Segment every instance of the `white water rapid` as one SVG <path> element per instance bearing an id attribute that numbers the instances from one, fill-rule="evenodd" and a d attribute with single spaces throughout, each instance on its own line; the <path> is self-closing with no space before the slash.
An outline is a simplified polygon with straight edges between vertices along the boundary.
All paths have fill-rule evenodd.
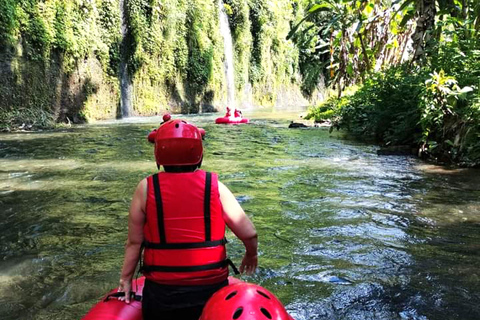
<path id="1" fill-rule="evenodd" d="M 227 101 L 228 105 L 232 111 L 232 114 L 235 107 L 235 96 L 234 73 L 233 48 L 233 42 L 227 15 L 224 7 L 223 0 L 218 0 L 219 13 L 220 27 L 220 31 L 223 37 L 224 41 L 224 51 L 225 59 L 224 63 L 226 79 L 227 89 Z"/>

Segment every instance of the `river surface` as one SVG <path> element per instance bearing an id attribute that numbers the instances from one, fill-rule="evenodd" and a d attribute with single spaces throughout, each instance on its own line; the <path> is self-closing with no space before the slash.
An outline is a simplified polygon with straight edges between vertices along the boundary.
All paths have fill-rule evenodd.
<path id="1" fill-rule="evenodd" d="M 252 123 L 247 125 L 216 125 L 212 122 L 217 115 L 187 116 L 188 120 L 206 129 L 204 169 L 218 172 L 221 180 L 231 189 L 256 226 L 259 236 L 259 268 L 256 274 L 242 279 L 260 284 L 276 294 L 296 319 L 480 319 L 480 172 L 476 170 L 453 170 L 427 165 L 414 158 L 401 156 L 377 156 L 376 147 L 347 141 L 323 128 L 287 129 L 289 115 L 251 114 Z M 131 196 L 139 180 L 156 171 L 152 148 L 145 136 L 160 123 L 160 118 L 145 118 L 116 122 L 107 122 L 47 132 L 0 134 L 0 319 L 80 319 L 107 290 L 117 286 L 127 229 L 127 215 Z M 233 261 L 240 264 L 243 253 L 242 244 L 229 233 L 228 251 Z"/>

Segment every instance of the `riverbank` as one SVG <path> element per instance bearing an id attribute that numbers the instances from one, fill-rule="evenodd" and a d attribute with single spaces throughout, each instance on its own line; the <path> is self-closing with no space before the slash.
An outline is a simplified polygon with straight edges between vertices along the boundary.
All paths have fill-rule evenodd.
<path id="1" fill-rule="evenodd" d="M 395 149 L 404 153 L 412 153 L 426 160 L 442 164 L 455 164 L 460 166 L 473 167 L 480 167 L 480 90 L 476 85 L 477 78 L 470 76 L 467 70 L 451 69 L 451 75 L 444 72 L 432 72 L 429 66 L 412 73 L 408 70 L 408 66 L 399 66 L 371 75 L 357 91 L 339 98 L 331 98 L 321 105 L 310 109 L 307 119 L 318 121 L 330 120 L 335 128 L 345 131 L 349 135 L 358 140 L 373 142 L 382 146 L 384 153 L 393 153 Z M 480 60 L 473 57 L 470 64 L 480 66 Z"/>

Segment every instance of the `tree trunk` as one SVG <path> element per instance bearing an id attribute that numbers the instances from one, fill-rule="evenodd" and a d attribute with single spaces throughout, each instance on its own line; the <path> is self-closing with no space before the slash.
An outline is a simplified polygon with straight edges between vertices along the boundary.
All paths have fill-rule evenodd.
<path id="1" fill-rule="evenodd" d="M 419 0 L 417 3 L 417 14 L 416 27 L 415 31 L 412 36 L 414 53 L 412 61 L 415 62 L 421 62 L 425 56 L 427 49 L 428 51 L 429 41 L 431 37 L 431 31 L 435 25 L 436 7 L 436 0 Z"/>
<path id="2" fill-rule="evenodd" d="M 368 73 L 371 69 L 371 67 L 369 59 L 367 52 L 362 35 L 360 32 L 358 34 L 361 45 L 362 52 L 365 65 Z M 363 76 L 362 74 L 362 78 L 363 80 Z"/>

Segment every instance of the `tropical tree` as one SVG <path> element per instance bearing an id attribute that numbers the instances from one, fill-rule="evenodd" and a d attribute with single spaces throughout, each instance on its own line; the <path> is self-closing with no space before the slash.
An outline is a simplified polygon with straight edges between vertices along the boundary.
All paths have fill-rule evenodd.
<path id="1" fill-rule="evenodd" d="M 320 63 L 319 67 L 328 68 L 330 81 L 338 90 L 338 95 L 341 96 L 344 87 L 364 80 L 367 73 L 373 70 L 380 70 L 384 65 L 401 63 L 404 59 L 404 55 L 410 36 L 413 31 L 411 18 L 413 17 L 411 1 L 401 4 L 386 0 L 357 0 L 353 1 L 341 0 L 324 0 L 319 3 L 315 2 L 309 6 L 304 17 L 292 28 L 288 38 L 295 38 L 297 43 L 304 44 L 305 35 L 314 33 L 316 37 L 315 54 L 329 52 L 329 64 Z"/>

